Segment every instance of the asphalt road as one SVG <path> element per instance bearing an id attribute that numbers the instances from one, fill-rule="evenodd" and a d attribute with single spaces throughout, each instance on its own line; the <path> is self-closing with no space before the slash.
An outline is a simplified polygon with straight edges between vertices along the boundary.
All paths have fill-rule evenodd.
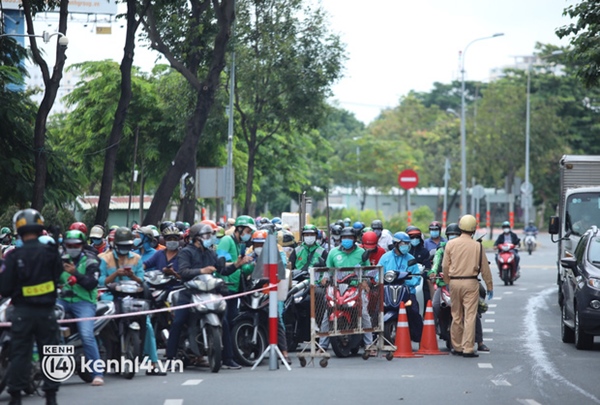
<path id="1" fill-rule="evenodd" d="M 600 404 L 600 385 L 597 380 L 600 358 L 600 338 L 596 339 L 594 351 L 579 351 L 571 344 L 563 344 L 560 339 L 560 313 L 556 297 L 556 249 L 547 235 L 540 235 L 540 247 L 530 256 L 521 251 L 522 277 L 512 286 L 505 286 L 500 282 L 494 265 L 495 296 L 483 321 L 485 343 L 491 348 L 491 353 L 481 353 L 479 358 L 465 358 L 448 355 L 387 361 L 383 358 L 372 358 L 366 361 L 359 357 L 344 359 L 331 358 L 327 368 L 309 365 L 302 369 L 293 354 L 293 369 L 269 371 L 267 360 L 253 372 L 248 367 L 238 371 L 222 370 L 216 375 L 205 369 L 195 369 L 160 377 L 149 377 L 141 373 L 130 381 L 108 374 L 104 387 L 92 387 L 73 377 L 62 386 L 58 396 L 60 404 L 113 404 L 124 403 L 153 405 L 230 404 L 377 404 L 562 404 Z M 42 404 L 44 399 L 34 396 L 23 399 L 25 404 Z M 0 397 L 0 404 L 8 402 L 8 395 L 4 392 Z M 493 252 L 487 255 L 493 263 Z"/>

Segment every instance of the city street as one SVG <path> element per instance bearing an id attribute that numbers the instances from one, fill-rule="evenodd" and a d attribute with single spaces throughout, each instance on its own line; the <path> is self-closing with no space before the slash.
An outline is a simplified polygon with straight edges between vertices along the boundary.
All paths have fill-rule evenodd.
<path id="1" fill-rule="evenodd" d="M 327 369 L 311 364 L 302 369 L 293 352 L 292 372 L 282 368 L 269 372 L 267 360 L 253 372 L 248 367 L 239 371 L 225 370 L 213 375 L 206 369 L 191 369 L 162 377 L 148 377 L 141 372 L 132 380 L 125 380 L 119 376 L 107 375 L 105 386 L 97 388 L 84 384 L 75 376 L 62 385 L 58 398 L 60 404 L 117 404 L 121 403 L 166 405 L 217 404 L 358 404 L 427 403 L 464 404 L 600 404 L 600 387 L 598 383 L 598 366 L 600 362 L 600 340 L 596 339 L 594 351 L 577 351 L 573 344 L 562 344 L 560 337 L 560 311 L 557 303 L 556 280 L 556 246 L 551 243 L 548 235 L 541 235 L 539 248 L 530 256 L 521 250 L 521 278 L 512 286 L 505 286 L 499 280 L 495 263 L 491 264 L 495 282 L 494 295 L 489 310 L 483 317 L 484 341 L 491 349 L 491 353 L 480 353 L 480 358 L 464 358 L 450 355 L 405 359 L 370 358 L 367 362 L 360 357 L 345 359 L 331 358 Z M 25 404 L 39 404 L 44 402 L 38 395 L 23 399 Z M 8 402 L 9 396 L 5 391 L 0 397 L 0 404 Z M 488 251 L 488 258 L 493 262 L 494 254 Z"/>

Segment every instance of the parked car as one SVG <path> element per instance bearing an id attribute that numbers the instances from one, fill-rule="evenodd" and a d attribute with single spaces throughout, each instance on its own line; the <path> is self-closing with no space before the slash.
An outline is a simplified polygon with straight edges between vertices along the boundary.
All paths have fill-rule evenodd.
<path id="1" fill-rule="evenodd" d="M 560 260 L 565 272 L 561 287 L 564 297 L 564 304 L 562 308 L 561 337 L 564 343 L 575 343 L 576 348 L 582 350 L 591 350 L 594 342 L 594 336 L 600 335 L 600 234 L 597 226 L 592 226 L 582 237 L 577 244 L 573 257 L 565 257 Z"/>

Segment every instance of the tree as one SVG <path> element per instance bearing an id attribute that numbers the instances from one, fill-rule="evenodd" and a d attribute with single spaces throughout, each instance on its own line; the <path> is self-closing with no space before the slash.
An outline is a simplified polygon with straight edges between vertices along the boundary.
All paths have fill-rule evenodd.
<path id="1" fill-rule="evenodd" d="M 187 119 L 185 136 L 179 148 L 155 193 L 152 203 L 144 220 L 145 225 L 159 222 L 182 175 L 186 172 L 193 181 L 195 177 L 196 165 L 196 149 L 213 104 L 224 66 L 226 46 L 230 36 L 234 15 L 234 0 L 197 0 L 183 1 L 161 0 L 152 3 L 143 22 L 144 27 L 152 48 L 164 55 L 174 69 L 184 76 L 195 92 L 195 104 L 193 112 Z M 184 220 L 194 222 L 195 202 L 193 191 L 188 189 L 184 205 Z"/>
<path id="2" fill-rule="evenodd" d="M 269 155 L 259 152 L 270 142 L 282 146 L 299 140 L 302 148 L 302 138 L 312 129 L 318 127 L 324 116 L 326 98 L 330 95 L 330 86 L 340 75 L 344 51 L 338 37 L 329 32 L 323 10 L 305 7 L 302 0 L 279 1 L 275 0 L 242 0 L 239 4 L 236 32 L 236 49 L 237 73 L 235 91 L 235 108 L 240 117 L 240 131 L 247 147 L 248 155 L 244 212 L 254 216 L 254 178 L 258 178 L 256 163 L 259 158 L 269 159 Z"/>

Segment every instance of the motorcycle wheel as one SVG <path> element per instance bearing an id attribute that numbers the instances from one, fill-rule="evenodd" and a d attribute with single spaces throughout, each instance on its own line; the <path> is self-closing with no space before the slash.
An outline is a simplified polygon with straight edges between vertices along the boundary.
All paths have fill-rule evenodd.
<path id="1" fill-rule="evenodd" d="M 1 349 L 0 354 L 0 393 L 2 393 L 7 384 L 8 370 L 10 363 L 10 344 L 6 343 Z"/>
<path id="2" fill-rule="evenodd" d="M 207 337 L 207 342 L 208 346 L 207 350 L 207 354 L 211 372 L 216 373 L 220 370 L 221 364 L 222 346 L 221 341 L 221 332 L 220 328 L 212 325 L 206 325 Z"/>
<path id="3" fill-rule="evenodd" d="M 509 284 L 510 278 L 510 274 L 509 276 L 510 270 L 508 269 L 503 269 L 502 272 L 502 280 L 504 281 L 504 285 L 507 286 Z"/>
<path id="4" fill-rule="evenodd" d="M 253 366 L 256 361 L 262 354 L 265 350 L 267 346 L 267 339 L 265 331 L 259 327 L 257 333 L 257 341 L 253 344 L 252 339 L 254 328 L 254 324 L 249 320 L 244 320 L 235 325 L 232 333 L 233 337 L 234 355 L 237 362 L 242 365 L 248 367 Z"/>
<path id="5" fill-rule="evenodd" d="M 132 364 L 134 364 L 136 357 L 139 357 L 141 353 L 141 341 L 139 331 L 127 331 L 125 339 L 125 352 L 123 357 L 127 360 L 131 360 Z M 122 370 L 123 377 L 127 379 L 132 379 L 135 375 L 135 370 L 133 366 L 131 367 L 127 367 Z"/>
<path id="6" fill-rule="evenodd" d="M 356 336 L 362 340 L 362 335 L 343 335 L 339 336 L 331 337 L 331 346 L 333 351 L 338 358 L 345 358 L 357 353 L 358 353 L 358 345 L 356 341 Z"/>
<path id="7" fill-rule="evenodd" d="M 532 244 L 529 244 L 528 247 L 528 252 L 530 256 L 532 254 L 533 248 Z"/>
<path id="8" fill-rule="evenodd" d="M 384 323 L 384 335 L 386 340 L 387 340 L 393 344 L 395 344 L 397 322 L 392 319 L 391 319 Z"/>

